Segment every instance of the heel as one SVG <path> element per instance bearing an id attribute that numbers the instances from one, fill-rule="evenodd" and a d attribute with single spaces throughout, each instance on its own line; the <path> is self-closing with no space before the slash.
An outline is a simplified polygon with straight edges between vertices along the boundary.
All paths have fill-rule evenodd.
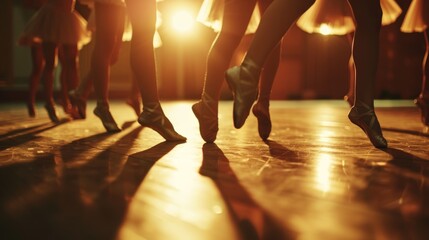
<path id="1" fill-rule="evenodd" d="M 361 107 L 367 111 L 363 113 L 359 113 L 356 106 L 351 109 L 348 115 L 349 120 L 356 125 L 362 129 L 365 133 L 374 147 L 379 148 L 387 148 L 387 140 L 383 137 L 381 127 L 373 109 L 365 105 Z"/>
<path id="2" fill-rule="evenodd" d="M 107 132 L 113 133 L 121 131 L 110 112 L 108 106 L 101 106 L 97 104 L 97 105 L 93 112 L 101 121 Z"/>
<path id="3" fill-rule="evenodd" d="M 163 137 L 167 141 L 186 141 L 187 139 L 179 134 L 175 131 L 173 126 L 166 116 L 164 114 L 159 104 L 158 104 L 153 108 L 149 108 L 145 107 L 142 112 L 138 118 L 138 121 L 142 126 L 151 128 Z"/>

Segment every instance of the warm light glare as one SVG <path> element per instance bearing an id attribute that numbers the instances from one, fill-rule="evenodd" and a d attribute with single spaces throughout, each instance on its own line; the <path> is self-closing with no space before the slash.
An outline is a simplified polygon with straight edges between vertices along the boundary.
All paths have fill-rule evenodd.
<path id="1" fill-rule="evenodd" d="M 194 17 L 192 15 L 189 11 L 184 10 L 180 10 L 173 14 L 171 18 L 171 22 L 172 28 L 176 31 L 180 33 L 187 33 L 191 31 L 194 25 L 195 21 Z"/>
<path id="2" fill-rule="evenodd" d="M 321 130 L 319 133 L 319 141 L 324 143 L 328 143 L 332 142 L 332 136 L 335 134 L 331 131 L 327 130 Z"/>
<path id="3" fill-rule="evenodd" d="M 320 33 L 324 35 L 328 35 L 332 34 L 332 29 L 329 25 L 324 23 L 325 24 L 321 24 L 320 27 Z"/>
<path id="4" fill-rule="evenodd" d="M 322 153 L 318 155 L 316 165 L 316 188 L 325 193 L 330 191 L 331 186 L 331 182 L 330 178 L 332 165 L 332 159 L 330 154 L 324 153 Z"/>

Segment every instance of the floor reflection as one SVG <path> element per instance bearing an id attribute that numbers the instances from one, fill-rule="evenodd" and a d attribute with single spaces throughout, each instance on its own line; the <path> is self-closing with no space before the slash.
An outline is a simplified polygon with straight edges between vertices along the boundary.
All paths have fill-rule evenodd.
<path id="1" fill-rule="evenodd" d="M 163 141 L 159 134 L 138 124 L 131 109 L 123 107 L 123 102 L 112 102 L 111 107 L 123 131 L 107 135 L 98 118 L 90 114 L 85 120 L 63 122 L 53 125 L 46 116 L 29 120 L 25 107 L 3 112 L 0 124 L 0 239 L 202 239 L 206 240 L 265 239 L 379 239 L 426 239 L 429 234 L 429 183 L 429 138 L 421 124 L 419 112 L 414 105 L 395 107 L 396 102 L 376 109 L 390 147 L 385 150 L 373 148 L 364 133 L 347 120 L 348 105 L 341 101 L 318 101 L 272 102 L 272 133 L 268 141 L 262 141 L 258 135 L 256 119 L 251 115 L 243 128 L 237 130 L 232 125 L 232 102 L 226 101 L 219 104 L 220 128 L 216 144 L 205 144 L 198 133 L 198 122 L 192 113 L 189 102 L 166 102 L 164 111 L 172 116 L 176 130 L 188 137 L 188 141 L 179 145 Z"/>

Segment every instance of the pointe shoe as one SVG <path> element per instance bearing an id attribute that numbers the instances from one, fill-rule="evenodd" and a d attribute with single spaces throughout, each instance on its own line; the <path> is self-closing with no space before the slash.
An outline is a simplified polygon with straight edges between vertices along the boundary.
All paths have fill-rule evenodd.
<path id="1" fill-rule="evenodd" d="M 201 100 L 193 105 L 192 106 L 192 110 L 199 122 L 199 128 L 201 137 L 203 138 L 205 142 L 209 143 L 213 143 L 216 139 L 218 130 L 218 116 L 217 111 L 206 102 L 207 101 Z"/>
<path id="2" fill-rule="evenodd" d="M 254 114 L 258 121 L 258 131 L 259 135 L 263 140 L 267 140 L 270 134 L 272 127 L 268 105 L 264 107 L 264 104 L 258 102 L 253 106 L 252 110 L 253 114 Z"/>
<path id="3" fill-rule="evenodd" d="M 86 100 L 82 97 L 77 94 L 75 90 L 71 90 L 68 94 L 69 97 L 72 104 L 76 109 L 77 113 L 79 116 L 79 118 L 84 119 L 86 118 Z"/>
<path id="4" fill-rule="evenodd" d="M 104 106 L 100 105 L 97 104 L 97 105 L 93 112 L 101 121 L 107 132 L 113 133 L 121 131 L 110 112 L 108 106 Z"/>
<path id="5" fill-rule="evenodd" d="M 359 113 L 356 106 L 351 109 L 348 115 L 349 120 L 362 129 L 365 133 L 374 147 L 379 148 L 387 148 L 387 140 L 383 137 L 381 128 L 377 118 L 375 114 L 374 109 L 369 108 L 367 105 L 359 106 L 367 111 L 363 113 Z"/>
<path id="6" fill-rule="evenodd" d="M 54 104 L 50 103 L 52 104 L 46 103 L 48 104 L 44 104 L 46 105 L 44 106 L 47 111 L 49 117 L 51 121 L 55 123 L 59 123 L 60 122 L 58 118 Z"/>
<path id="7" fill-rule="evenodd" d="M 187 139 L 179 134 L 175 131 L 173 126 L 166 116 L 164 114 L 159 104 L 154 107 L 155 108 L 150 108 L 144 107 L 143 111 L 138 118 L 138 121 L 142 126 L 151 128 L 163 137 L 167 141 L 186 141 Z"/>
<path id="8" fill-rule="evenodd" d="M 31 101 L 27 102 L 27 108 L 29 116 L 34 118 L 36 115 L 35 106 L 34 102 L 29 102 Z"/>
<path id="9" fill-rule="evenodd" d="M 346 95 L 342 98 L 348 103 L 350 107 L 353 107 L 354 103 L 354 96 L 351 96 L 347 94 L 348 95 Z"/>
<path id="10" fill-rule="evenodd" d="M 235 128 L 241 128 L 244 124 L 250 112 L 252 106 L 257 97 L 258 93 L 259 70 L 255 67 L 242 64 L 242 66 L 236 66 L 227 70 L 225 76 L 229 87 L 232 92 L 234 100 L 233 107 L 233 119 Z"/>
<path id="11" fill-rule="evenodd" d="M 141 110 L 140 101 L 137 99 L 130 98 L 126 100 L 126 104 L 128 104 L 134 111 L 137 116 L 139 116 L 141 112 Z"/>
<path id="12" fill-rule="evenodd" d="M 421 112 L 421 120 L 424 125 L 429 126 L 429 97 L 423 97 L 419 96 L 418 98 L 414 100 L 414 103 L 417 105 Z"/>

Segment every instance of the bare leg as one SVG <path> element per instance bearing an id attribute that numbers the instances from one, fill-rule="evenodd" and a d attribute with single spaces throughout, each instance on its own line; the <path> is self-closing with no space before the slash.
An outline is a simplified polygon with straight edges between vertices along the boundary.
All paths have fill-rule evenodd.
<path id="1" fill-rule="evenodd" d="M 30 77 L 29 88 L 29 94 L 28 98 L 27 103 L 28 112 L 30 117 L 35 117 L 36 113 L 34 104 L 35 104 L 36 95 L 40 79 L 44 68 L 45 62 L 43 55 L 43 51 L 41 46 L 42 45 L 38 44 L 36 45 L 31 47 L 32 70 Z"/>
<path id="2" fill-rule="evenodd" d="M 426 47 L 426 49 L 424 57 L 422 61 L 422 85 L 420 94 L 416 100 L 415 98 L 415 101 L 416 105 L 420 108 L 421 112 L 421 120 L 424 125 L 429 126 L 429 88 L 427 82 L 427 81 L 429 74 L 429 63 L 428 65 L 429 57 L 429 26 L 424 32 L 425 41 Z"/>
<path id="3" fill-rule="evenodd" d="M 207 58 L 207 63 L 202 96 L 200 101 L 192 106 L 192 109 L 199 122 L 200 136 L 207 142 L 214 142 L 217 136 L 218 128 L 218 103 L 224 78 L 224 72 L 228 67 L 234 52 L 240 43 L 241 40 L 244 35 L 256 3 L 255 1 L 243 0 L 226 0 L 223 12 L 223 21 L 222 28 L 212 45 Z"/>
<path id="4" fill-rule="evenodd" d="M 347 93 L 344 97 L 344 100 L 346 100 L 350 106 L 351 108 L 354 104 L 354 96 L 355 88 L 354 90 L 355 84 L 355 64 L 353 59 L 353 55 L 351 53 L 348 64 L 349 72 L 349 89 Z M 352 34 L 348 34 L 347 36 L 348 42 L 349 40 L 350 48 L 353 44 L 353 38 Z"/>
<path id="5" fill-rule="evenodd" d="M 270 117 L 269 108 L 270 97 L 271 93 L 272 87 L 279 64 L 280 60 L 281 46 L 281 41 L 272 51 L 267 60 L 261 73 L 258 98 L 256 103 L 252 109 L 253 114 L 257 117 L 258 121 L 258 132 L 260 136 L 264 141 L 270 136 L 272 126 Z M 265 12 L 265 11 L 272 2 L 271 0 L 260 0 L 259 5 L 261 12 Z"/>
<path id="6" fill-rule="evenodd" d="M 262 69 L 273 49 L 277 46 L 284 35 L 297 18 L 301 15 L 313 4 L 315 0 L 303 0 L 299 1 L 291 0 L 275 0 L 266 10 L 262 18 L 256 33 L 243 62 L 240 66 L 229 69 L 226 73 L 226 79 L 230 88 L 233 92 L 234 98 L 233 115 L 235 128 L 241 128 L 244 124 L 250 112 L 250 109 L 256 99 L 258 92 L 259 77 Z"/>
<path id="7" fill-rule="evenodd" d="M 42 73 L 42 78 L 44 81 L 45 106 L 45 107 L 52 122 L 57 123 L 59 122 L 59 120 L 56 113 L 54 100 L 53 95 L 54 70 L 56 66 L 57 47 L 54 43 L 44 42 L 42 45 L 43 53 L 45 61 L 45 66 Z"/>
<path id="8" fill-rule="evenodd" d="M 108 86 L 110 78 L 110 65 L 115 45 L 117 30 L 118 32 L 122 8 L 116 5 L 95 2 L 96 29 L 95 44 L 92 57 L 91 68 L 94 84 L 94 88 L 97 100 L 97 106 L 94 110 L 94 114 L 102 121 L 103 125 L 108 132 L 118 132 L 120 130 L 112 116 L 109 109 L 108 96 Z"/>
<path id="9" fill-rule="evenodd" d="M 377 68 L 378 64 L 379 44 L 379 36 L 381 25 L 381 19 L 382 13 L 379 0 L 348 0 L 351 6 L 356 20 L 356 29 L 352 49 L 356 72 L 355 95 L 354 105 L 349 114 L 349 119 L 364 131 L 374 146 L 378 148 L 383 148 L 387 147 L 387 142 L 382 135 L 382 131 L 374 110 L 374 92 Z"/>
<path id="10" fill-rule="evenodd" d="M 63 104 L 64 111 L 70 115 L 75 119 L 80 118 L 75 107 L 71 104 L 68 92 L 69 89 L 75 89 L 79 83 L 78 66 L 78 49 L 77 45 L 63 45 L 59 51 L 59 59 L 62 66 L 61 77 L 61 89 Z"/>
<path id="11" fill-rule="evenodd" d="M 131 40 L 130 61 L 134 76 L 139 86 L 143 104 L 143 111 L 137 120 L 141 125 L 152 128 L 168 141 L 184 141 L 187 139 L 175 131 L 173 126 L 164 113 L 161 107 L 158 96 L 154 50 L 153 45 L 153 41 L 156 25 L 156 0 L 148 0 L 144 1 L 138 0 L 127 0 L 126 3 L 130 20 L 132 25 L 133 35 Z"/>

